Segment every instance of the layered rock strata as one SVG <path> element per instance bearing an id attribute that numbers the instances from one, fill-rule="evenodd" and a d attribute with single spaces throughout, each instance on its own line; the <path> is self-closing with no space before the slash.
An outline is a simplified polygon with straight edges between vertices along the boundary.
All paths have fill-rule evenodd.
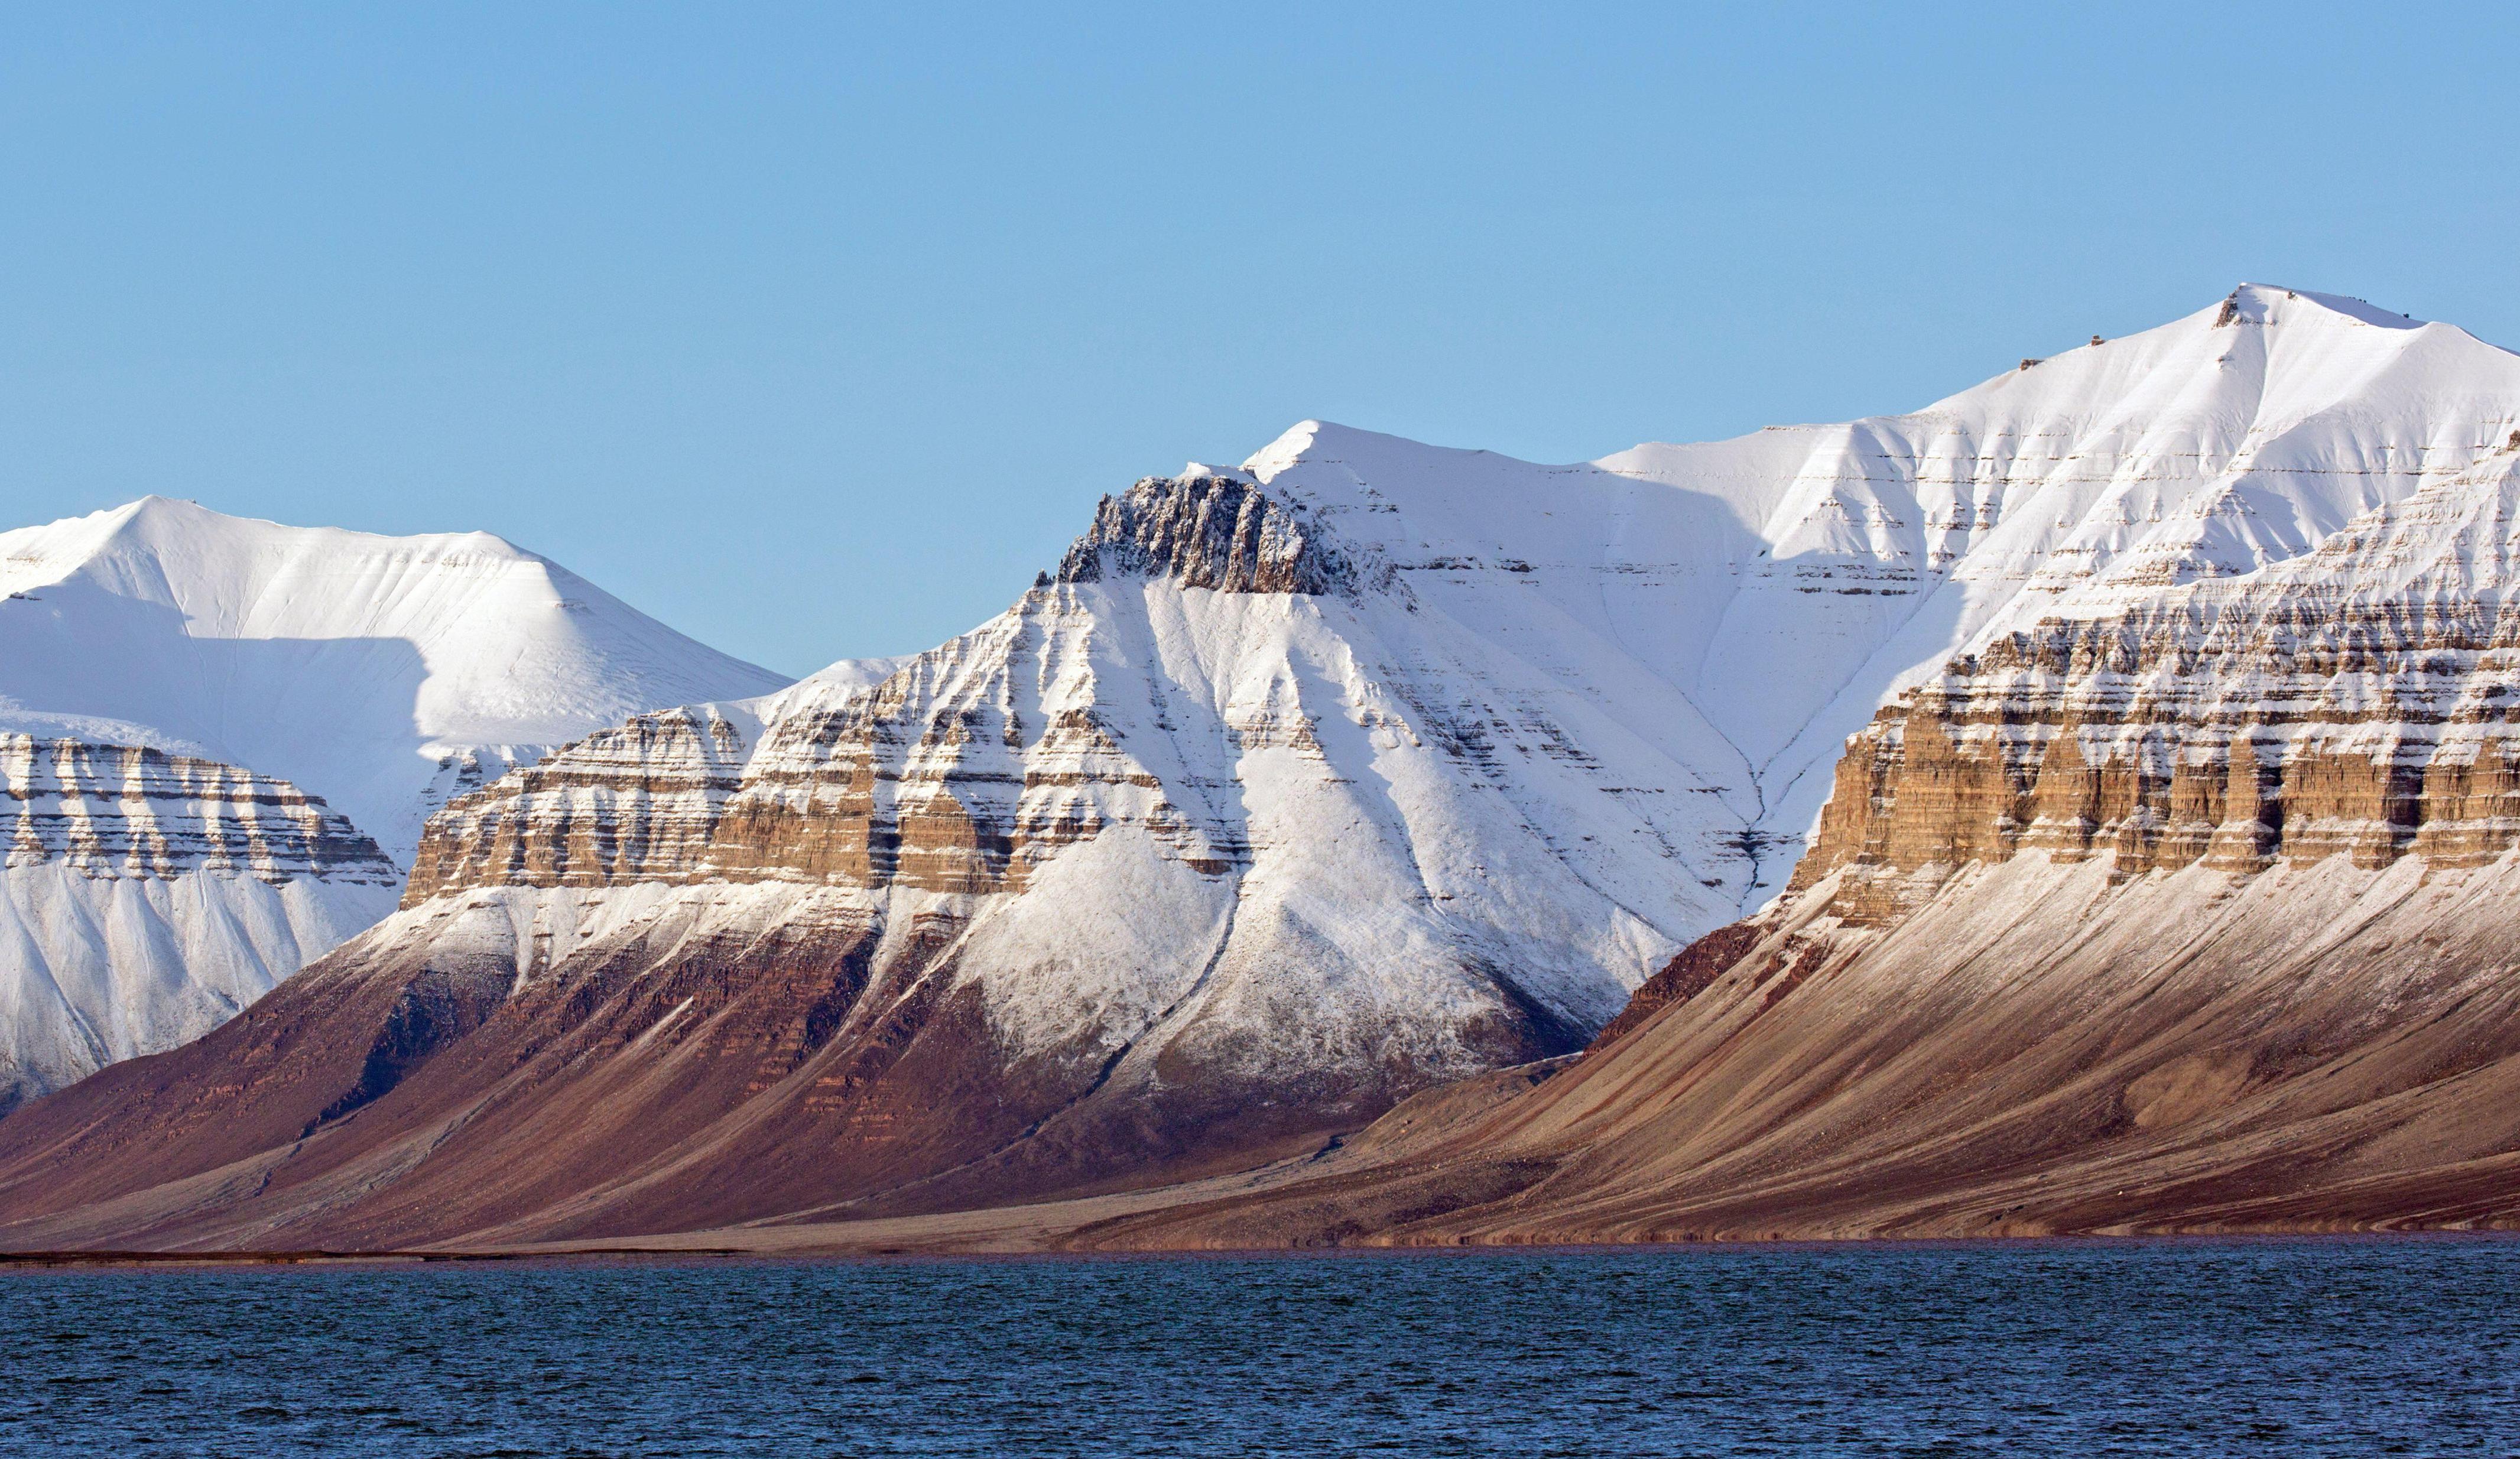
<path id="1" fill-rule="evenodd" d="M 197 1038 L 258 997 L 296 967 L 390 909 L 402 873 L 375 843 L 316 799 L 290 783 L 228 765 L 141 746 L 0 732 L 0 1111 L 114 1061 Z"/>
<path id="2" fill-rule="evenodd" d="M 401 881 L 400 871 L 371 840 L 324 805 L 288 782 L 216 762 L 165 753 L 154 748 L 0 732 L 0 867 L 22 868 L 55 862 L 91 878 L 137 877 L 171 879 L 195 871 L 245 874 L 275 885 L 304 875 L 391 888 Z"/>
<path id="3" fill-rule="evenodd" d="M 1841 913 L 1886 921 L 1957 867 L 2037 852 L 2060 863 L 2104 856 L 2120 877 L 2197 864 L 2242 873 L 2341 856 L 2369 870 L 2412 855 L 2434 868 L 2483 865 L 2520 842 L 2520 613 L 2506 611 L 2504 584 L 2520 580 L 2520 450 L 2505 449 L 2472 469 L 2353 522 L 2309 554 L 2246 577 L 2176 588 L 2126 613 L 2051 619 L 1995 639 L 1883 708 L 1847 748 L 1813 850 L 1794 873 L 1797 890 L 1835 876 Z"/>

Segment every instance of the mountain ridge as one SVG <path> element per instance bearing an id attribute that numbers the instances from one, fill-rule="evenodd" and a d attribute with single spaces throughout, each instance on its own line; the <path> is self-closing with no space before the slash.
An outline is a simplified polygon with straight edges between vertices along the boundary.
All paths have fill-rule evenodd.
<path id="1" fill-rule="evenodd" d="M 2256 286 L 2169 325 L 2026 365 L 1914 413 L 1546 466 L 1307 420 L 1232 469 L 1198 466 L 1107 497 L 1071 552 L 998 618 L 928 652 L 775 698 L 646 713 L 453 799 L 431 821 L 403 908 L 226 1033 L 0 1122 L 0 1205 L 18 1241 L 138 1232 L 164 1243 L 606 1239 L 698 1225 L 941 1211 L 1158 1183 L 1309 1147 L 1446 1080 L 1581 1050 L 1653 970 L 1740 917 L 1810 917 L 1815 883 L 1783 872 L 1818 824 L 1833 899 L 1879 883 L 1877 924 L 1835 902 L 1829 956 L 1860 960 L 1900 919 L 1961 906 L 1974 873 L 1914 879 L 1937 852 L 1857 867 L 1877 818 L 1941 804 L 1946 769 L 1866 729 L 2006 645 L 2322 566 L 2321 551 L 2475 494 L 2520 414 L 2520 359 L 2454 330 Z M 2052 745 L 2103 747 L 2104 724 L 2060 726 L 2045 688 L 2022 711 L 1990 700 L 1983 786 L 1930 824 L 2005 846 L 2008 886 L 2071 843 L 2117 856 L 2093 816 L 2119 781 L 2031 763 Z M 2120 797 L 2145 836 L 2169 807 L 2248 823 L 2227 763 L 2213 800 L 2138 774 Z M 1720 984 L 1725 1007 L 1810 1006 L 1800 952 Z M 1716 1007 L 1699 989 L 1622 1034 L 1620 1047 Z M 220 1118 L 244 1133 L 210 1153 L 174 1138 L 182 1120 Z M 216 1153 L 252 1191 L 185 1205 Z M 129 1158 L 112 1169 L 73 1159 L 93 1128 L 116 1129 Z M 2377 673 L 2394 684 L 2443 650 L 2417 633 Z M 80 1172 L 46 1192 L 28 1172 L 66 1159 Z M 2165 756 L 2229 755 L 2222 729 Z M 1915 781 L 1873 791 L 1865 755 Z"/>

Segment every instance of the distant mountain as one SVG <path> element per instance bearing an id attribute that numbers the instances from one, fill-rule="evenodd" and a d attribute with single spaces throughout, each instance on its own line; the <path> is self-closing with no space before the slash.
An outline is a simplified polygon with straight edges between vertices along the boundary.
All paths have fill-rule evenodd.
<path id="1" fill-rule="evenodd" d="M 626 713 L 703 695 L 767 692 L 784 681 L 679 636 L 550 562 L 484 534 L 397 539 L 232 518 L 185 502 L 153 497 L 113 510 L 0 534 L 0 760 L 9 785 L 0 813 L 0 1104 L 59 1085 L 116 1059 L 168 1047 L 207 1031 L 311 958 L 390 911 L 427 814 L 446 800 Z"/>
<path id="2" fill-rule="evenodd" d="M 599 1236 L 962 1207 L 1136 1184 L 1309 1151 L 1432 1083 L 1583 1048 L 1648 974 L 1713 929 L 1785 906 L 1881 926 L 1934 898 L 1954 857 L 2180 855 L 2247 843 L 2204 869 L 2240 875 L 2292 848 L 2237 785 L 2218 705 L 2236 651 L 2122 623 L 2285 614 L 2362 570 L 2320 565 L 2385 524 L 2481 500 L 2520 416 L 2520 359 L 2457 332 L 2327 295 L 2251 286 L 2181 322 L 2022 366 L 1919 413 L 1545 467 L 1307 421 L 1235 469 L 1197 466 L 1110 497 L 1065 558 L 996 621 L 902 665 L 852 669 L 772 698 L 640 716 L 450 803 L 429 823 L 401 911 L 215 1036 L 0 1121 L 0 1207 L 10 1243 L 356 1244 Z M 2146 671 L 2130 633 L 2191 684 L 2110 729 L 2057 712 Z M 2092 799 L 2052 813 L 2020 780 L 2069 736 Z M 2429 590 L 2457 613 L 2499 597 L 2500 556 L 2479 549 Z M 1965 766 L 1891 743 L 1924 712 Z M 1623 1034 L 1695 1004 L 1665 977 Z M 2409 661 L 2458 699 L 2451 640 Z M 2387 693 L 2333 724 L 2415 723 Z M 2375 630 L 2350 629 L 2311 664 L 2354 664 Z M 1823 831 L 1792 897 L 1769 908 L 1816 821 Z M 2315 831 L 2298 853 L 2409 839 Z M 2468 855 L 2499 854 L 2502 821 L 2482 815 Z M 2292 764 L 2292 739 L 2267 732 L 2246 753 Z M 1994 699 L 1951 687 L 1988 675 L 2010 686 Z M 1777 974 L 1758 997 L 1791 999 L 1802 979 Z M 2234 607 L 2250 582 L 2294 585 Z"/>

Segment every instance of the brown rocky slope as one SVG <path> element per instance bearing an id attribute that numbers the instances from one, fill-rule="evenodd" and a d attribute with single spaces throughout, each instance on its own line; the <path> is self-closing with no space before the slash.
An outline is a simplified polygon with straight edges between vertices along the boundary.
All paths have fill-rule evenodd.
<path id="1" fill-rule="evenodd" d="M 1368 1145 L 1265 1192 L 1109 1220 L 1064 1238 L 1080 1247 L 1509 1243 L 2500 1226 L 2520 1221 L 2520 988 L 2508 960 L 2520 909 L 2520 867 L 2427 876 L 2413 863 L 2376 874 L 2336 861 L 2269 872 L 2239 887 L 2208 867 L 2114 885 L 2104 863 L 2060 868 L 2031 857 L 1959 876 L 1891 932 L 1850 925 L 1825 909 L 1838 885 L 1814 887 L 1804 911 L 1755 926 L 1757 943 L 1699 991 L 1528 1091 Z"/>

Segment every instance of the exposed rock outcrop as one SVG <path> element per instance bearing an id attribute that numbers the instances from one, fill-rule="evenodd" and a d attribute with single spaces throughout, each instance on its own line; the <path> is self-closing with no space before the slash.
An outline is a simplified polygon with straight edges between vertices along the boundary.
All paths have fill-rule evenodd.
<path id="1" fill-rule="evenodd" d="M 55 861 L 90 878 L 141 877 L 170 880 L 193 870 L 239 873 L 276 884 L 307 875 L 385 887 L 400 883 L 400 871 L 365 834 L 289 782 L 212 761 L 167 754 L 155 748 L 0 733 L 0 867 L 21 868 Z"/>
<path id="2" fill-rule="evenodd" d="M 1099 582 L 1111 575 L 1164 576 L 1188 587 L 1234 593 L 1325 594 L 1354 586 L 1354 570 L 1315 528 L 1308 528 L 1288 503 L 1266 493 L 1242 473 L 1208 472 L 1179 477 L 1143 479 L 1122 495 L 1102 498 L 1091 529 L 1068 550 L 1054 579 L 1062 583 Z"/>
<path id="3" fill-rule="evenodd" d="M 2313 553 L 2251 576 L 2174 589 L 2125 613 L 2050 620 L 1996 639 L 1892 702 L 1850 743 L 1812 852 L 1794 873 L 1798 889 L 1834 876 L 1841 914 L 1886 922 L 1958 867 L 2036 852 L 2061 863 L 2104 856 L 2120 877 L 2199 863 L 2239 873 L 2342 856 L 2369 870 L 2414 855 L 2435 868 L 2484 865 L 2520 843 L 2520 613 L 2506 609 L 2506 584 L 2520 582 L 2520 455 L 2503 454 L 2339 530 Z"/>

